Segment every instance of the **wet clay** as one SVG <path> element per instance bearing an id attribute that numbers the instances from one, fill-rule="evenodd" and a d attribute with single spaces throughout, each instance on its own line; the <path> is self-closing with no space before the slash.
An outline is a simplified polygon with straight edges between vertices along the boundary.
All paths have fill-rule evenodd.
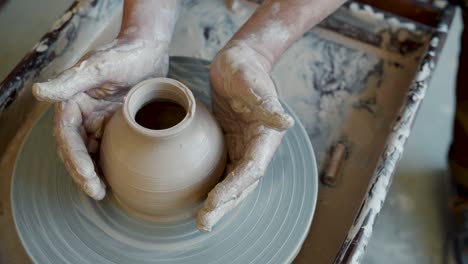
<path id="1" fill-rule="evenodd" d="M 180 105 L 176 103 L 171 101 L 156 100 L 150 102 L 145 105 L 136 113 L 135 117 L 135 121 L 140 125 L 144 127 L 149 129 L 158 130 L 167 129 L 176 125 L 183 120 L 187 113 L 185 109 Z"/>

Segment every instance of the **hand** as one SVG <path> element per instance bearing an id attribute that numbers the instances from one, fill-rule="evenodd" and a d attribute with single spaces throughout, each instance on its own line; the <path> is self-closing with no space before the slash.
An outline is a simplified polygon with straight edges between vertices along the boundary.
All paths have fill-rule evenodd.
<path id="1" fill-rule="evenodd" d="M 213 111 L 224 131 L 230 159 L 227 169 L 227 176 L 222 182 L 218 183 L 208 195 L 203 208 L 198 213 L 197 225 L 200 230 L 209 231 L 218 222 L 221 217 L 233 208 L 240 202 L 254 189 L 265 172 L 272 157 L 280 143 L 286 129 L 292 127 L 294 123 L 293 119 L 285 113 L 278 99 L 274 84 L 269 74 L 271 70 L 272 65 L 268 60 L 246 44 L 238 43 L 222 50 L 216 57 L 210 67 L 210 75 L 212 90 Z"/>
<path id="2" fill-rule="evenodd" d="M 59 155 L 76 183 L 92 198 L 99 200 L 105 196 L 105 185 L 98 176 L 95 163 L 99 155 L 99 145 L 105 125 L 109 119 L 120 106 L 129 88 L 139 82 L 150 77 L 158 77 L 167 75 L 168 65 L 168 43 L 138 39 L 116 39 L 112 43 L 87 54 L 73 67 L 65 71 L 55 79 L 42 83 L 33 84 L 33 93 L 37 99 L 57 103 L 55 109 L 54 132 L 57 141 Z"/>

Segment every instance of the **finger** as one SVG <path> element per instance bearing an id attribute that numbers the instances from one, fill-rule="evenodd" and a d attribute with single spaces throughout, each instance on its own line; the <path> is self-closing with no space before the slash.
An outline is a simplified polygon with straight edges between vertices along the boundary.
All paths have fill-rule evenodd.
<path id="1" fill-rule="evenodd" d="M 63 160 L 68 172 L 69 172 L 76 183 L 91 197 L 97 200 L 102 199 L 105 195 L 105 185 L 96 174 L 94 164 L 85 146 L 86 134 L 82 125 L 82 120 L 81 111 L 77 103 L 72 100 L 60 102 L 56 105 L 54 131 L 58 146 L 60 155 Z"/>
<path id="2" fill-rule="evenodd" d="M 100 74 L 99 64 L 100 63 L 94 60 L 88 63 L 88 60 L 84 60 L 77 65 L 67 70 L 66 70 L 54 79 L 47 82 L 39 83 L 34 83 L 32 90 L 35 97 L 39 100 L 54 102 L 71 99 L 75 94 L 92 89 L 102 84 L 102 78 Z"/>
<path id="3" fill-rule="evenodd" d="M 123 101 L 124 96 L 128 93 L 129 89 L 128 87 L 124 86 L 125 87 L 118 86 L 114 84 L 104 84 L 100 86 L 100 87 L 89 90 L 86 93 L 92 97 L 98 99 L 104 99 L 107 101 L 117 102 L 118 101 Z"/>
<path id="4" fill-rule="evenodd" d="M 88 135 L 92 135 L 93 137 L 99 139 L 101 138 L 106 124 L 116 111 L 122 107 L 122 103 L 118 102 L 112 102 L 104 100 L 96 99 L 92 98 L 85 94 L 83 97 L 84 100 L 79 101 L 78 103 L 85 118 L 83 124 L 86 131 Z"/>
<path id="5" fill-rule="evenodd" d="M 259 99 L 252 101 L 247 102 L 243 99 L 232 99 L 230 105 L 234 112 L 241 114 L 243 118 L 250 122 L 259 122 L 265 126 L 279 131 L 283 131 L 294 126 L 294 119 L 289 115 L 285 113 L 278 99 L 270 97 L 266 99 Z"/>
<path id="6" fill-rule="evenodd" d="M 120 103 L 104 101 L 100 103 L 100 108 L 87 114 L 87 116 L 84 122 L 84 127 L 87 133 L 88 137 L 87 144 L 87 148 L 89 153 L 98 153 L 99 149 L 100 142 L 104 131 L 105 126 L 114 113 L 120 108 L 122 104 Z"/>
<path id="7" fill-rule="evenodd" d="M 214 209 L 214 210 L 210 211 L 205 208 L 200 209 L 197 216 L 197 228 L 201 231 L 211 231 L 213 226 L 218 223 L 221 218 L 227 213 L 239 205 L 258 185 L 259 181 L 256 182 L 243 191 L 239 197 L 224 204 L 224 205 Z"/>
<path id="8" fill-rule="evenodd" d="M 285 113 L 274 88 L 275 86 L 270 76 L 266 73 L 253 76 L 249 73 L 245 72 L 240 78 L 241 88 L 232 95 L 230 103 L 231 108 L 238 114 L 243 114 L 243 117 L 251 121 L 259 121 L 264 125 L 275 130 L 282 131 L 292 127 L 294 125 L 294 121 L 292 117 Z"/>
<path id="9" fill-rule="evenodd" d="M 261 168 L 255 164 L 255 162 L 251 160 L 245 161 L 236 166 L 232 170 L 224 180 L 216 185 L 209 193 L 207 198 L 205 202 L 204 209 L 207 211 L 213 211 L 224 206 L 226 204 L 233 201 L 237 200 L 242 192 L 249 186 L 259 179 L 262 175 Z"/>
<path id="10" fill-rule="evenodd" d="M 244 153 L 245 149 L 245 147 L 243 143 L 242 135 L 241 135 L 237 133 L 236 134 L 230 133 L 226 133 L 224 136 L 227 147 L 228 145 L 228 149 L 229 157 L 231 162 L 238 161 L 242 158 L 242 154 Z"/>
<path id="11" fill-rule="evenodd" d="M 289 115 L 285 113 L 277 97 L 270 96 L 272 97 L 265 98 L 258 101 L 254 108 L 253 112 L 257 114 L 258 118 L 262 123 L 264 125 L 270 128 L 282 131 L 292 127 L 294 124 L 294 119 Z"/>
<path id="12" fill-rule="evenodd" d="M 122 94 L 120 99 L 116 98 L 115 94 L 110 97 L 109 98 L 115 101 L 110 101 L 99 99 L 94 98 L 86 93 L 81 93 L 73 97 L 73 101 L 77 103 L 80 109 L 82 116 L 82 125 L 86 131 L 87 139 L 85 140 L 88 152 L 91 154 L 96 154 L 99 149 L 99 145 L 105 126 L 112 115 L 121 107 L 124 95 Z"/>
<path id="13" fill-rule="evenodd" d="M 280 143 L 284 133 L 275 130 L 262 127 L 257 127 L 257 131 L 246 131 L 246 133 L 250 133 L 250 138 L 246 145 L 248 146 L 241 161 L 234 165 L 233 169 L 222 182 L 218 183 L 209 193 L 204 206 L 207 211 L 212 211 L 222 206 L 228 202 L 237 199 L 241 194 L 245 190 L 251 185 L 263 176 L 273 155 Z"/>

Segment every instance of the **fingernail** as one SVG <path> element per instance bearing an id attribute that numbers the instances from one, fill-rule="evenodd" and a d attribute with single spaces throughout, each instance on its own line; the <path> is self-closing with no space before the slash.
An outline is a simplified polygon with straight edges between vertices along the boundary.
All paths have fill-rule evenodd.
<path id="1" fill-rule="evenodd" d="M 201 208 L 203 209 L 200 209 L 197 215 L 197 221 L 196 226 L 197 224 L 197 229 L 203 232 L 209 232 L 212 230 L 212 226 L 210 226 L 208 222 L 210 222 L 206 219 L 207 217 L 208 212 L 205 208 Z"/>
<path id="2" fill-rule="evenodd" d="M 60 93 L 54 93 L 54 91 L 58 90 L 56 85 L 49 82 L 45 82 L 43 83 L 37 83 L 33 84 L 32 91 L 32 92 L 36 99 L 40 101 L 55 102 L 60 101 L 62 100 L 61 95 Z"/>
<path id="3" fill-rule="evenodd" d="M 272 113 L 272 118 L 265 117 L 267 118 L 265 125 L 273 129 L 281 131 L 288 129 L 294 126 L 295 121 L 294 120 L 290 115 L 284 113 L 276 112 L 277 113 Z"/>
<path id="4" fill-rule="evenodd" d="M 295 121 L 294 120 L 290 115 L 283 113 L 281 113 L 280 116 L 281 116 L 280 118 L 281 128 L 284 129 L 288 129 L 294 126 Z"/>
<path id="5" fill-rule="evenodd" d="M 37 100 L 44 101 L 45 101 L 46 98 L 45 97 L 43 94 L 44 89 L 43 85 L 45 84 L 41 83 L 34 83 L 32 88 L 32 92 L 34 96 Z"/>
<path id="6" fill-rule="evenodd" d="M 106 191 L 105 193 L 105 189 L 103 185 L 100 181 L 98 182 L 93 182 L 95 181 L 91 182 L 88 182 L 83 185 L 83 190 L 92 198 L 96 200 L 101 200 L 104 198 Z"/>

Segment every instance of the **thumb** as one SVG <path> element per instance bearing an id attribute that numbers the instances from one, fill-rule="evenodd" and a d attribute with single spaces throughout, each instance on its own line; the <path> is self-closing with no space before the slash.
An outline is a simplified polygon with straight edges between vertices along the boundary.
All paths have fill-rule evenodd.
<path id="1" fill-rule="evenodd" d="M 54 79 L 41 83 L 35 83 L 32 88 L 33 95 L 39 100 L 44 101 L 55 102 L 71 99 L 75 94 L 92 89 L 101 84 L 101 78 L 99 72 L 99 62 L 87 63 L 89 62 L 85 60 L 77 65 L 63 72 Z"/>

